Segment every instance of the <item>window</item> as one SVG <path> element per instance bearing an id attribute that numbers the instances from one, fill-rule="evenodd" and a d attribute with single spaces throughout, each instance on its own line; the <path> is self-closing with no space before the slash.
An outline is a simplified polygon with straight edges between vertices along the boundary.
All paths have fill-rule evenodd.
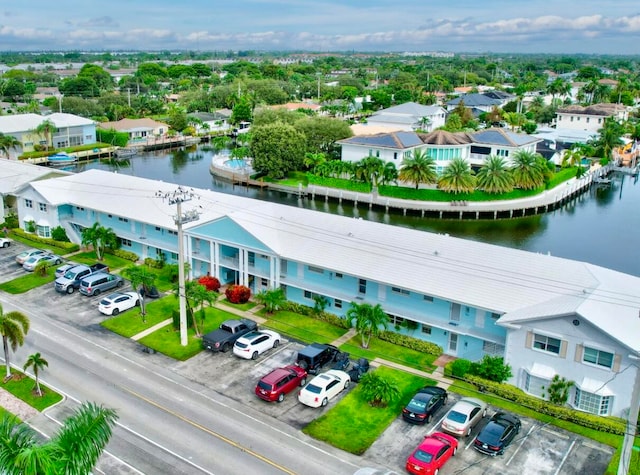
<path id="1" fill-rule="evenodd" d="M 324 270 L 321 268 L 316 267 L 312 266 L 308 266 L 308 269 L 310 272 L 322 274 L 324 273 Z"/>
<path id="2" fill-rule="evenodd" d="M 535 396 L 539 397 L 543 397 L 545 393 L 544 388 L 548 387 L 550 380 L 538 377 L 525 372 L 525 381 L 524 390 L 528 393 Z"/>
<path id="3" fill-rule="evenodd" d="M 587 347 L 584 347 L 583 362 L 605 367 L 611 369 L 613 366 L 614 359 L 614 355 L 615 354 Z"/>
<path id="4" fill-rule="evenodd" d="M 359 279 L 359 293 L 362 294 L 366 294 L 366 280 L 362 279 Z"/>
<path id="5" fill-rule="evenodd" d="M 574 398 L 574 406 L 578 409 L 594 414 L 601 415 L 609 415 L 612 403 L 613 396 L 600 396 L 596 394 L 583 391 L 577 387 L 576 388 Z"/>
<path id="6" fill-rule="evenodd" d="M 124 246 L 131 247 L 132 245 L 132 244 L 131 240 L 124 238 L 119 238 L 120 240 L 121 245 Z"/>
<path id="7" fill-rule="evenodd" d="M 391 287 L 392 292 L 407 296 L 411 293 L 408 290 L 396 287 Z"/>
<path id="8" fill-rule="evenodd" d="M 434 298 L 432 296 L 424 295 L 423 298 L 424 301 L 432 303 L 434 300 Z"/>
<path id="9" fill-rule="evenodd" d="M 494 320 L 498 320 L 499 319 L 501 315 L 498 313 L 492 312 L 491 314 L 491 318 Z"/>
<path id="10" fill-rule="evenodd" d="M 549 337 L 544 335 L 534 334 L 533 348 L 552 353 L 556 354 L 560 354 L 561 340 L 556 338 Z"/>
<path id="11" fill-rule="evenodd" d="M 499 344 L 494 342 L 487 341 L 483 341 L 483 352 L 491 355 L 502 356 L 504 355 L 505 349 L 504 345 Z"/>
<path id="12" fill-rule="evenodd" d="M 261 278 L 261 286 L 264 287 L 268 286 L 268 279 L 264 278 Z"/>
<path id="13" fill-rule="evenodd" d="M 341 279 L 343 278 L 343 274 L 341 273 L 337 273 L 336 271 L 335 276 L 337 279 Z"/>
<path id="14" fill-rule="evenodd" d="M 161 228 L 159 226 L 155 226 L 155 231 L 159 231 L 157 232 L 161 231 Z"/>
<path id="15" fill-rule="evenodd" d="M 39 203 L 39 210 L 42 212 L 47 212 L 47 205 L 44 203 Z"/>
<path id="16" fill-rule="evenodd" d="M 338 299 L 334 299 L 334 307 L 337 308 L 341 309 L 343 304 L 342 300 Z"/>
<path id="17" fill-rule="evenodd" d="M 112 219 L 114 217 L 110 214 L 107 215 L 109 219 Z"/>
<path id="18" fill-rule="evenodd" d="M 395 152 L 393 154 L 393 159 L 396 160 L 397 160 L 398 156 L 398 154 L 399 153 Z"/>
<path id="19" fill-rule="evenodd" d="M 79 211 L 85 211 L 85 208 L 84 207 L 76 206 L 75 209 Z"/>
<path id="20" fill-rule="evenodd" d="M 173 230 L 168 230 L 168 234 L 172 235 L 176 235 L 177 237 L 178 232 Z"/>
<path id="21" fill-rule="evenodd" d="M 429 335 L 431 335 L 432 329 L 429 325 L 423 324 L 421 326 L 421 333 Z"/>
<path id="22" fill-rule="evenodd" d="M 128 218 L 120 217 L 117 219 L 122 222 L 129 222 L 129 219 Z"/>
<path id="23" fill-rule="evenodd" d="M 304 292 L 304 298 L 308 299 L 312 299 L 312 293 L 313 292 L 306 290 Z"/>
<path id="24" fill-rule="evenodd" d="M 51 238 L 50 227 L 48 226 L 42 226 L 38 225 L 36 228 L 36 234 L 41 237 L 47 238 Z"/>
<path id="25" fill-rule="evenodd" d="M 33 203 L 31 199 L 25 199 L 24 203 L 26 208 L 33 208 Z"/>
<path id="26" fill-rule="evenodd" d="M 402 325 L 405 321 L 406 320 L 402 317 L 397 316 L 389 314 L 388 313 L 390 325 L 391 324 L 395 326 L 399 326 Z"/>

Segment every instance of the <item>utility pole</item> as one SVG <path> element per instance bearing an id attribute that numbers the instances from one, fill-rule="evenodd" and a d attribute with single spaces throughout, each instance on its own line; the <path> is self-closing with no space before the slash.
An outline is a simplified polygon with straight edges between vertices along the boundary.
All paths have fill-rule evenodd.
<path id="1" fill-rule="evenodd" d="M 167 201 L 169 205 L 177 205 L 177 211 L 174 217 L 174 221 L 177 227 L 178 235 L 179 290 L 178 291 L 180 320 L 180 341 L 182 346 L 187 346 L 188 342 L 187 333 L 187 319 L 185 281 L 185 273 L 184 250 L 183 224 L 199 220 L 200 214 L 196 209 L 182 213 L 182 203 L 192 200 L 195 195 L 193 189 L 187 190 L 180 186 L 174 192 L 156 192 L 155 196 Z"/>
<path id="2" fill-rule="evenodd" d="M 637 423 L 640 407 L 640 366 L 634 365 L 636 370 L 634 386 L 632 392 L 629 412 L 625 427 L 625 431 L 618 469 L 617 475 L 627 475 L 630 469 L 632 452 L 635 438 L 638 428 Z M 640 361 L 640 353 L 633 355 L 629 355 L 629 358 L 636 361 Z"/>

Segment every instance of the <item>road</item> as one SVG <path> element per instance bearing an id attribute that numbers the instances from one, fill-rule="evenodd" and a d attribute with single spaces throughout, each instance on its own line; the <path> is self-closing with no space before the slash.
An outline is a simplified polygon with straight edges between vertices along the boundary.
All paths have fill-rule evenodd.
<path id="1" fill-rule="evenodd" d="M 42 376 L 42 381 L 67 395 L 65 403 L 28 422 L 50 436 L 57 427 L 56 423 L 67 417 L 80 401 L 92 401 L 116 409 L 119 419 L 113 438 L 95 472 L 110 473 L 178 474 L 242 474 L 249 473 L 272 474 L 350 474 L 365 463 L 359 458 L 313 440 L 288 425 L 261 413 L 259 404 L 254 407 L 241 404 L 184 375 L 171 371 L 175 361 L 158 354 L 150 355 L 140 351 L 136 343 L 113 334 L 95 324 L 85 325 L 60 305 L 50 305 L 37 289 L 23 296 L 0 295 L 4 311 L 18 310 L 30 317 L 31 327 L 24 345 L 11 358 L 19 367 L 31 353 L 38 351 L 48 360 L 49 365 Z"/>

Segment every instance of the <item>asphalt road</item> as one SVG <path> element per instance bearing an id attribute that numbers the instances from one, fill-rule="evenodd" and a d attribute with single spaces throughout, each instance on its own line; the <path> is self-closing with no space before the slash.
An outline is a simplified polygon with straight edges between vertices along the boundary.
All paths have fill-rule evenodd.
<path id="1" fill-rule="evenodd" d="M 11 359 L 20 367 L 29 354 L 39 351 L 50 363 L 41 380 L 67 395 L 68 399 L 60 406 L 29 422 L 49 436 L 56 428 L 56 421 L 62 421 L 80 401 L 93 401 L 116 409 L 119 417 L 118 427 L 96 471 L 106 473 L 182 474 L 240 474 L 249 473 L 272 474 L 350 474 L 363 464 L 363 460 L 313 440 L 286 424 L 263 414 L 260 405 L 249 407 L 226 397 L 208 387 L 171 370 L 174 361 L 158 354 L 151 355 L 141 352 L 138 344 L 110 333 L 95 323 L 97 310 L 88 312 L 92 315 L 85 323 L 77 314 L 71 315 L 61 299 L 86 299 L 78 295 L 53 295 L 49 289 L 35 290 L 20 296 L 0 296 L 5 311 L 18 310 L 29 316 L 32 326 L 25 343 Z"/>

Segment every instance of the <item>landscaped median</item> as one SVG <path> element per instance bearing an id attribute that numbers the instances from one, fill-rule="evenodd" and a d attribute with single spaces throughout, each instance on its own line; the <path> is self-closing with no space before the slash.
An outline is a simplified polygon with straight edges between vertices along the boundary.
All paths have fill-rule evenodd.
<path id="1" fill-rule="evenodd" d="M 385 407 L 374 407 L 362 396 L 360 386 L 357 386 L 330 410 L 306 426 L 302 431 L 310 436 L 328 443 L 338 448 L 357 455 L 363 454 L 398 416 L 417 390 L 429 384 L 435 384 L 435 381 L 412 375 L 406 372 L 385 367 L 380 367 L 374 370 L 397 386 L 402 396 Z"/>
<path id="2" fill-rule="evenodd" d="M 37 395 L 35 389 L 35 381 L 24 373 L 11 369 L 12 378 L 5 382 L 0 379 L 0 387 L 14 396 L 28 404 L 35 409 L 40 412 L 62 400 L 63 396 L 48 387 L 40 381 L 40 387 L 42 392 L 42 396 Z M 0 374 L 5 374 L 6 370 L 6 365 L 0 365 Z M 9 412 L 0 407 L 0 415 L 4 412 Z"/>

